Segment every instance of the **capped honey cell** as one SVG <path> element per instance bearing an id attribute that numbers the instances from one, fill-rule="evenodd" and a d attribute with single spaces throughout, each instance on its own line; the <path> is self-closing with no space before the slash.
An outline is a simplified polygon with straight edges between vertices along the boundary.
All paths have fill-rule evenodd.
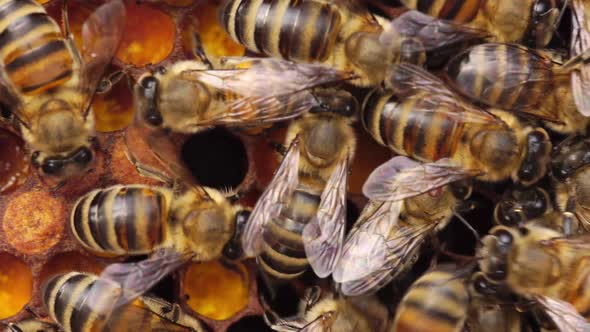
<path id="1" fill-rule="evenodd" d="M 4 319 L 15 315 L 30 301 L 32 293 L 33 279 L 31 270 L 26 264 L 19 259 L 7 253 L 0 253 L 0 319 Z"/>
<path id="2" fill-rule="evenodd" d="M 187 306 L 195 312 L 203 316 L 216 320 L 224 320 L 233 316 L 247 306 L 249 298 L 248 294 L 249 288 L 249 278 L 248 271 L 243 264 L 238 264 L 230 266 L 225 266 L 218 261 L 214 261 L 204 263 L 194 264 L 190 265 L 185 274 L 183 280 L 183 291 L 188 297 Z"/>
<path id="3" fill-rule="evenodd" d="M 62 201 L 52 196 L 49 192 L 43 191 L 30 191 L 13 198 L 8 203 L 2 219 L 2 228 L 7 242 L 20 252 L 26 254 L 39 254 L 47 251 L 54 246 L 59 243 L 63 235 L 65 221 L 67 217 L 64 205 Z"/>
<path id="4" fill-rule="evenodd" d="M 0 128 L 0 157 L 0 194 L 16 189 L 25 182 L 29 173 L 30 160 L 27 153 L 26 153 L 23 140 L 15 134 L 6 129 Z"/>

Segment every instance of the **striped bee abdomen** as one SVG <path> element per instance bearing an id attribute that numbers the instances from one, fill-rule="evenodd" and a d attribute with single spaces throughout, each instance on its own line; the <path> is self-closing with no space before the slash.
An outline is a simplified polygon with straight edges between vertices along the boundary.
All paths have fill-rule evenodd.
<path id="1" fill-rule="evenodd" d="M 162 242 L 164 235 L 164 226 L 167 216 L 167 203 L 164 194 L 146 186 L 114 186 L 114 187 L 92 191 L 78 201 L 71 216 L 71 230 L 75 237 L 83 246 L 92 251 L 109 255 L 132 255 L 149 253 Z"/>
<path id="2" fill-rule="evenodd" d="M 54 276 L 43 285 L 42 300 L 50 316 L 67 332 L 116 331 L 120 332 L 149 331 L 162 331 L 156 326 L 164 326 L 160 317 L 148 310 L 140 307 L 135 303 L 126 304 L 113 310 L 115 304 L 121 294 L 121 290 L 118 284 L 99 278 L 94 275 L 75 272 Z M 166 331 L 185 331 L 186 329 L 166 322 Z"/>
<path id="3" fill-rule="evenodd" d="M 57 23 L 45 12 L 44 8 L 33 0 L 0 0 L 0 54 L 6 74 L 14 86 L 24 94 L 38 94 L 57 86 L 69 79 L 73 73 L 73 59 Z"/>
<path id="4" fill-rule="evenodd" d="M 284 280 L 296 278 L 302 274 L 307 268 L 309 264 L 307 260 L 303 244 L 302 235 L 303 229 L 310 219 L 315 216 L 320 200 L 320 194 L 311 193 L 300 188 L 298 188 L 293 194 L 287 206 L 284 208 L 279 217 L 272 220 L 266 228 L 263 235 L 264 240 L 263 251 L 258 258 L 259 263 L 267 274 L 273 277 Z"/>
<path id="5" fill-rule="evenodd" d="M 397 311 L 392 331 L 421 332 L 428 332 L 432 331 L 445 332 L 457 332 L 462 330 L 464 322 L 466 318 L 469 300 L 467 289 L 462 278 L 458 278 L 451 273 L 439 271 L 433 271 L 424 275 L 415 282 L 402 300 Z"/>
<path id="6" fill-rule="evenodd" d="M 328 3 L 323 3 L 311 0 L 228 0 L 223 5 L 220 12 L 222 25 L 232 38 L 253 51 L 294 61 L 307 62 L 323 61 L 330 55 L 338 35 L 341 23 L 341 17 L 337 9 Z"/>
<path id="7" fill-rule="evenodd" d="M 553 87 L 553 74 L 551 61 L 527 49 L 517 45 L 489 43 L 476 46 L 454 58 L 447 64 L 447 73 L 462 93 L 486 105 L 507 110 L 518 109 L 531 109 L 537 107 L 542 101 L 544 96 L 550 94 Z"/>
<path id="8" fill-rule="evenodd" d="M 480 9 L 486 0 L 403 0 L 402 2 L 409 8 L 417 10 L 435 17 L 447 20 L 451 20 L 462 23 L 469 22 L 474 19 Z"/>
<path id="9" fill-rule="evenodd" d="M 396 152 L 423 161 L 434 161 L 442 158 L 451 157 L 455 152 L 463 131 L 463 124 L 457 121 L 457 117 L 452 117 L 447 113 L 455 111 L 446 109 L 442 106 L 437 106 L 427 102 L 427 96 L 423 99 L 415 98 L 400 102 L 393 93 L 374 90 L 366 97 L 363 106 L 361 119 L 365 128 L 377 142 L 390 148 Z"/>

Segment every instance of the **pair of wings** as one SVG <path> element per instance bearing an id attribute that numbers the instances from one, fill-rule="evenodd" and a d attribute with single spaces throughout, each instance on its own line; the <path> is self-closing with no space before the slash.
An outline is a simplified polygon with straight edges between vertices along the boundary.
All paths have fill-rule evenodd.
<path id="1" fill-rule="evenodd" d="M 97 86 L 116 51 L 122 38 L 125 27 L 126 15 L 125 6 L 121 0 L 113 0 L 104 4 L 94 11 L 84 23 L 81 31 L 83 44 L 81 50 L 73 52 L 79 52 L 82 61 L 81 76 L 81 82 L 77 92 L 84 96 L 82 105 L 77 105 L 85 118 L 90 111 L 90 104 L 95 93 Z M 30 120 L 23 111 L 22 100 L 18 97 L 17 88 L 8 79 L 4 68 L 0 68 L 0 99 L 4 103 L 11 106 L 11 111 L 20 122 L 28 128 Z M 71 45 L 75 45 L 72 36 L 64 36 L 71 40 Z"/>
<path id="2" fill-rule="evenodd" d="M 344 158 L 337 166 L 326 183 L 316 215 L 306 225 L 303 230 L 302 235 L 306 256 L 315 273 L 322 278 L 331 274 L 340 254 L 344 238 L 346 218 L 346 189 L 348 173 L 348 158 Z M 298 184 L 298 176 L 300 152 L 299 141 L 296 137 L 276 172 L 271 182 L 258 200 L 245 227 L 242 237 L 243 248 L 246 255 L 250 257 L 256 257 L 262 252 L 264 232 L 271 220 L 278 217 Z"/>
<path id="3" fill-rule="evenodd" d="M 322 85 L 335 84 L 354 78 L 353 73 L 337 70 L 320 64 L 300 64 L 285 60 L 269 58 L 228 57 L 221 59 L 221 68 L 202 70 L 186 70 L 180 74 L 180 78 L 188 84 L 204 86 L 216 95 L 226 96 L 220 110 L 208 111 L 206 116 L 193 124 L 197 127 L 216 126 L 258 126 L 294 118 L 301 115 L 319 104 L 311 89 Z"/>

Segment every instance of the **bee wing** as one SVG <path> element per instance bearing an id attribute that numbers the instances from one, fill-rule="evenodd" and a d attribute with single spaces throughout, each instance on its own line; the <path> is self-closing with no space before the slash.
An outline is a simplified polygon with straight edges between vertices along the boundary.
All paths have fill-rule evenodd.
<path id="1" fill-rule="evenodd" d="M 206 330 L 200 320 L 187 314 L 187 313 L 182 310 L 178 304 L 168 302 L 161 298 L 149 295 L 145 295 L 139 298 L 143 305 L 150 311 L 154 313 L 166 321 L 173 323 L 176 325 L 188 328 L 193 332 L 205 332 Z M 186 329 L 182 330 L 186 332 Z"/>
<path id="2" fill-rule="evenodd" d="M 286 201 L 298 184 L 298 168 L 300 153 L 299 140 L 295 139 L 292 143 L 288 151 L 276 172 L 272 180 L 265 190 L 259 198 L 246 224 L 241 238 L 244 252 L 246 256 L 253 257 L 257 256 L 260 252 L 262 248 L 262 239 L 264 229 L 270 220 L 278 216 Z"/>
<path id="3" fill-rule="evenodd" d="M 488 31 L 473 28 L 466 25 L 435 18 L 415 10 L 410 10 L 392 20 L 390 24 L 386 26 L 379 38 L 380 43 L 389 49 L 395 48 L 397 43 L 405 39 L 410 38 L 417 40 L 419 43 L 409 43 L 404 45 L 404 51 L 417 52 L 424 52 L 438 49 L 465 42 L 470 42 L 482 39 L 491 35 Z"/>
<path id="4" fill-rule="evenodd" d="M 199 122 L 199 126 L 232 125 L 258 125 L 291 119 L 302 114 L 318 103 L 310 89 L 320 85 L 343 81 L 353 77 L 350 73 L 336 70 L 323 65 L 305 64 L 297 64 L 289 61 L 276 59 L 260 59 L 240 58 L 231 62 L 233 68 L 227 69 L 186 71 L 182 73 L 183 79 L 200 83 L 217 90 L 221 93 L 229 94 L 233 96 L 227 100 L 223 111 L 211 115 Z"/>
<path id="5" fill-rule="evenodd" d="M 583 0 L 572 0 L 572 39 L 570 49 L 571 57 L 579 56 L 590 49 L 590 5 Z M 586 62 L 577 70 L 572 73 L 571 80 L 573 94 L 575 102 L 579 112 L 585 116 L 590 116 L 590 63 Z"/>
<path id="6" fill-rule="evenodd" d="M 559 122 L 559 108 L 538 107 L 538 98 L 531 97 L 531 92 L 539 96 L 552 86 L 554 77 L 552 61 L 534 50 L 515 44 L 486 43 L 476 46 L 459 54 L 450 60 L 447 66 L 447 72 L 455 71 L 461 65 L 460 75 L 452 78 L 455 87 L 465 96 L 489 106 L 503 108 L 502 99 L 507 98 L 515 98 L 521 95 L 523 90 L 527 92 L 527 98 L 519 98 L 512 104 L 512 111 L 518 112 L 548 121 Z M 476 96 L 472 91 L 476 79 L 484 79 L 483 90 Z M 484 59 L 481 65 L 470 59 Z"/>
<path id="7" fill-rule="evenodd" d="M 124 263 L 115 263 L 108 266 L 100 275 L 101 279 L 113 281 L 119 285 L 122 291 L 121 295 L 116 302 L 115 307 L 119 307 L 133 301 L 138 297 L 147 292 L 161 280 L 169 274 L 175 271 L 193 258 L 194 254 L 184 253 L 179 253 L 172 249 L 159 249 L 148 258 L 140 262 Z"/>
<path id="8" fill-rule="evenodd" d="M 447 158 L 440 159 L 435 162 L 422 164 L 403 156 L 396 156 L 378 167 L 371 173 L 363 186 L 363 193 L 368 199 L 379 201 L 393 201 L 400 200 L 418 195 L 443 186 L 450 183 L 478 175 L 482 172 L 475 170 L 469 170 L 456 166 Z"/>
<path id="9" fill-rule="evenodd" d="M 346 191 L 348 168 L 348 158 L 345 158 L 336 168 L 331 175 L 322 194 L 320 202 L 316 216 L 310 220 L 303 230 L 302 235 L 305 252 L 308 260 L 316 275 L 323 278 L 331 274 L 334 267 L 340 254 L 344 240 L 346 221 Z"/>
<path id="10" fill-rule="evenodd" d="M 83 106 L 87 109 L 94 94 L 97 85 L 115 53 L 122 38 L 125 29 L 126 13 L 125 6 L 121 0 L 113 0 L 102 5 L 92 13 L 82 26 L 82 37 L 83 43 L 81 53 L 83 64 L 82 90 L 87 98 Z"/>
<path id="11" fill-rule="evenodd" d="M 550 297 L 538 295 L 539 296 L 535 296 L 536 300 L 544 307 L 544 310 L 552 320 L 560 332 L 590 332 L 590 324 L 570 303 Z"/>
<path id="12" fill-rule="evenodd" d="M 355 225 L 345 240 L 340 258 L 333 272 L 333 279 L 337 282 L 341 283 L 360 279 L 380 269 L 385 262 L 387 246 L 387 236 L 391 228 L 397 223 L 400 211 L 403 205 L 403 201 L 393 201 L 383 202 L 369 201 L 361 213 Z"/>
<path id="13" fill-rule="evenodd" d="M 356 296 L 374 292 L 388 280 L 404 272 L 408 266 L 408 262 L 414 260 L 425 238 L 431 234 L 437 223 L 419 226 L 400 225 L 396 216 L 395 223 L 391 225 L 389 229 L 381 229 L 383 225 L 377 230 L 370 225 L 379 221 L 370 219 L 365 222 L 367 226 L 354 229 L 345 244 L 339 265 L 342 264 L 342 275 L 338 277 L 341 287 L 342 293 L 347 296 Z M 386 202 L 376 203 L 384 205 L 397 204 L 402 205 L 402 201 Z M 392 217 L 394 216 L 375 216 L 374 218 Z M 395 235 L 390 234 L 395 231 Z"/>
<path id="14" fill-rule="evenodd" d="M 500 123 L 501 121 L 493 115 L 467 102 L 460 96 L 449 88 L 444 82 L 421 67 L 407 63 L 401 63 L 391 67 L 389 74 L 385 80 L 385 86 L 391 89 L 394 93 L 400 97 L 420 101 L 416 104 L 421 106 L 421 111 L 434 111 L 438 113 L 443 112 L 455 121 L 465 124 L 481 124 Z"/>
<path id="15" fill-rule="evenodd" d="M 134 303 L 123 307 L 116 308 L 109 316 L 104 326 L 103 331 L 134 331 L 159 332 L 163 331 L 170 332 L 184 332 L 191 331 L 187 327 L 176 324 L 145 307 L 138 303 Z M 204 331 L 203 329 L 194 331 L 200 332 Z"/>

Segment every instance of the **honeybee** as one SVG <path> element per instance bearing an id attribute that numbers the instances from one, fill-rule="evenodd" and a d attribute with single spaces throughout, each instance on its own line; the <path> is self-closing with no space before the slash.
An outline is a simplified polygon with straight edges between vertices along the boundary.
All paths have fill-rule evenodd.
<path id="1" fill-rule="evenodd" d="M 422 331 L 457 332 L 462 331 L 469 307 L 469 295 L 465 280 L 454 273 L 446 271 L 443 267 L 425 274 L 416 280 L 399 304 L 395 318 L 389 332 L 413 331 L 418 332 Z"/>
<path id="2" fill-rule="evenodd" d="M 510 178 L 524 185 L 533 184 L 545 174 L 552 145 L 544 129 L 531 127 L 521 122 L 512 114 L 496 109 L 483 110 L 469 103 L 453 92 L 439 79 L 415 65 L 403 63 L 393 68 L 385 84 L 391 91 L 380 91 L 376 89 L 365 98 L 361 117 L 365 128 L 377 142 L 388 147 L 397 153 L 426 163 L 425 164 L 398 172 L 381 172 L 380 181 L 373 181 L 362 190 L 369 199 L 392 201 L 416 195 L 458 180 L 472 177 L 484 181 L 500 181 Z M 398 167 L 392 160 L 391 170 Z"/>
<path id="3" fill-rule="evenodd" d="M 142 121 L 154 127 L 166 128 L 183 133 L 193 133 L 219 125 L 236 127 L 259 126 L 300 116 L 319 103 L 310 90 L 320 85 L 347 80 L 352 77 L 350 73 L 336 70 L 320 65 L 297 64 L 282 60 L 256 58 L 225 58 L 219 69 L 212 69 L 209 63 L 194 60 L 177 62 L 166 68 L 160 67 L 153 73 L 147 73 L 140 78 L 134 90 L 135 106 Z"/>
<path id="4" fill-rule="evenodd" d="M 59 328 L 54 324 L 42 321 L 42 320 L 31 318 L 15 323 L 10 323 L 6 324 L 6 328 L 2 331 L 7 332 L 58 332 Z"/>
<path id="5" fill-rule="evenodd" d="M 462 52 L 449 61 L 446 68 L 448 76 L 461 93 L 474 100 L 489 106 L 525 115 L 530 115 L 545 120 L 547 127 L 561 133 L 585 133 L 590 120 L 583 115 L 586 111 L 580 107 L 578 100 L 585 98 L 588 93 L 584 93 L 575 98 L 576 91 L 574 78 L 579 72 L 578 67 L 569 65 L 557 65 L 549 58 L 535 50 L 526 48 L 520 45 L 490 43 L 476 46 Z"/>
<path id="6" fill-rule="evenodd" d="M 47 14 L 42 6 L 33 1 L 9 0 L 3 1 L 1 34 L 5 37 L 0 46 L 3 68 L 0 81 L 2 87 L 1 102 L 9 107 L 20 126 L 21 131 L 31 153 L 32 164 L 40 169 L 41 173 L 55 179 L 61 180 L 87 170 L 93 159 L 91 144 L 94 134 L 94 119 L 90 106 L 95 90 L 105 68 L 110 62 L 118 46 L 125 24 L 125 6 L 121 0 L 113 0 L 103 5 L 90 15 L 82 27 L 83 47 L 79 50 L 76 46 L 67 24 L 67 15 L 64 9 L 65 37 L 61 32 L 59 25 Z"/>
<path id="7" fill-rule="evenodd" d="M 402 4 L 411 9 L 416 9 L 435 17 L 461 23 L 490 32 L 492 41 L 505 42 L 517 42 L 526 44 L 536 48 L 543 48 L 549 43 L 559 22 L 560 16 L 559 0 L 527 0 L 516 2 L 509 0 L 469 0 L 465 1 L 455 0 L 399 0 Z"/>
<path id="8" fill-rule="evenodd" d="M 201 332 L 205 331 L 199 321 L 183 313 L 177 312 L 179 307 L 160 299 L 140 298 L 135 302 L 117 306 L 118 299 L 122 296 L 123 291 L 120 285 L 107 279 L 103 279 L 91 274 L 74 272 L 54 276 L 45 282 L 42 293 L 42 301 L 51 318 L 58 323 L 65 332 L 110 331 L 190 331 Z M 161 306 L 153 306 L 153 301 L 157 301 Z M 153 309 L 166 311 L 154 312 Z M 145 303 L 152 303 L 151 307 Z"/>
<path id="9" fill-rule="evenodd" d="M 494 220 L 496 224 L 508 226 L 517 226 L 529 220 L 539 218 L 554 211 L 550 195 L 542 188 L 537 186 L 532 188 L 528 188 L 523 190 L 512 190 L 509 195 L 496 204 L 494 211 Z"/>
<path id="10" fill-rule="evenodd" d="M 110 279 L 121 284 L 125 292 L 120 301 L 130 301 L 148 290 L 164 277 L 189 261 L 206 261 L 222 258 L 237 259 L 241 258 L 240 234 L 250 212 L 238 205 L 232 205 L 220 191 L 194 184 L 190 175 L 180 162 L 170 141 L 158 130 L 143 131 L 144 127 L 132 126 L 126 130 L 127 155 L 140 174 L 165 182 L 166 186 L 130 185 L 116 185 L 106 188 L 94 190 L 79 198 L 72 210 L 69 224 L 72 235 L 83 248 L 102 256 L 127 256 L 151 254 L 149 258 L 138 263 L 119 263 L 110 265 L 101 273 L 101 278 Z M 150 155 L 157 162 L 147 163 L 148 157 L 138 153 L 140 139 L 152 149 Z"/>
<path id="11" fill-rule="evenodd" d="M 339 259 L 334 270 L 333 279 L 340 284 L 340 291 L 346 296 L 355 296 L 376 291 L 390 281 L 408 270 L 417 259 L 423 244 L 429 237 L 433 237 L 450 222 L 455 210 L 459 208 L 459 199 L 448 185 L 429 192 L 409 197 L 403 200 L 384 201 L 372 200 L 366 205 L 346 239 Z M 365 187 L 376 181 L 380 181 L 384 173 L 396 172 L 389 166 L 396 164 L 399 170 L 414 168 L 418 163 L 405 157 L 397 156 L 391 161 L 377 168 L 368 178 Z M 464 199 L 469 195 L 470 191 L 463 191 Z"/>
<path id="12" fill-rule="evenodd" d="M 487 236 L 483 238 L 483 245 L 478 251 L 480 269 L 490 281 L 507 285 L 513 292 L 535 302 L 553 322 L 561 331 L 590 331 L 590 323 L 586 322 L 589 306 L 587 285 L 589 276 L 588 260 L 588 246 L 589 240 L 587 235 L 578 235 L 567 237 L 554 230 L 533 224 L 528 223 L 518 228 L 511 228 L 503 226 L 495 226 Z"/>
<path id="13" fill-rule="evenodd" d="M 555 181 L 556 199 L 559 210 L 565 214 L 568 222 L 572 223 L 572 226 L 579 226 L 586 231 L 590 231 L 590 190 L 588 183 L 590 176 L 590 142 L 587 138 L 571 137 L 558 145 L 553 153 L 551 161 L 552 175 Z"/>
<path id="14" fill-rule="evenodd" d="M 262 271 L 273 279 L 286 280 L 295 278 L 303 274 L 310 264 L 317 276 L 326 277 L 331 273 L 338 257 L 343 243 L 346 219 L 346 189 L 349 164 L 355 154 L 356 140 L 354 130 L 351 126 L 352 117 L 358 110 L 358 102 L 351 94 L 343 90 L 326 89 L 314 92 L 321 106 L 312 109 L 310 113 L 295 121 L 288 127 L 285 143 L 289 148 L 271 182 L 257 202 L 244 229 L 241 239 L 246 256 L 256 257 Z"/>
<path id="15" fill-rule="evenodd" d="M 315 287 L 306 290 L 305 296 L 300 303 L 298 315 L 293 318 L 282 319 L 262 301 L 265 312 L 265 321 L 274 331 L 291 332 L 328 332 L 332 331 L 345 332 L 385 332 L 388 321 L 388 313 L 385 307 L 374 297 L 365 297 L 349 298 L 335 297 L 332 293 L 322 296 L 319 288 Z"/>
<path id="16" fill-rule="evenodd" d="M 221 5 L 219 14 L 221 23 L 231 37 L 251 51 L 274 57 L 305 63 L 321 63 L 342 70 L 354 72 L 358 77 L 350 82 L 363 87 L 377 85 L 382 81 L 390 64 L 405 61 L 421 64 L 425 61 L 424 52 L 455 47 L 462 43 L 480 39 L 487 35 L 486 32 L 450 22 L 441 21 L 415 11 L 405 13 L 383 27 L 377 18 L 369 12 L 361 1 L 353 0 L 308 0 L 304 1 L 286 0 L 267 2 L 239 0 L 227 0 Z"/>

